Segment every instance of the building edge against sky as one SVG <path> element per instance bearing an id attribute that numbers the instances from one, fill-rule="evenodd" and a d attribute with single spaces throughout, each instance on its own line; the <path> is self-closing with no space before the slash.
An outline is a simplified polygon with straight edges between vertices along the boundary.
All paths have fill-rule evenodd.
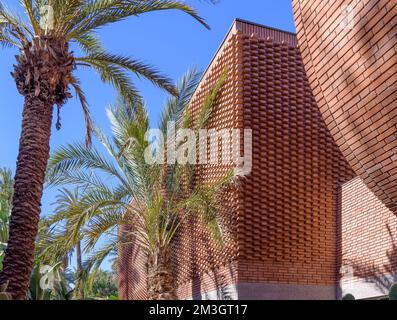
<path id="1" fill-rule="evenodd" d="M 173 265 L 177 278 L 179 299 L 336 299 L 349 292 L 360 298 L 383 296 L 396 273 L 397 260 L 394 239 L 397 225 L 395 216 L 367 187 L 353 171 L 340 151 L 322 118 L 307 78 L 295 35 L 242 20 L 236 20 L 206 71 L 190 105 L 193 116 L 198 111 L 206 95 L 224 69 L 228 70 L 229 78 L 218 99 L 216 108 L 208 128 L 249 128 L 253 130 L 253 172 L 241 182 L 241 188 L 225 191 L 221 215 L 227 244 L 221 249 L 216 247 L 199 221 L 193 219 L 184 225 L 174 244 L 176 255 Z M 124 299 L 146 299 L 145 267 L 139 249 L 131 245 L 120 248 L 119 267 L 120 297 Z M 220 177 L 228 168 L 206 165 L 201 170 L 196 183 L 204 183 Z"/>
<path id="2" fill-rule="evenodd" d="M 358 186 L 359 180 L 342 186 L 342 219 L 341 223 L 342 241 L 342 262 L 347 284 L 353 282 L 355 286 L 343 286 L 358 297 L 376 296 L 380 292 L 387 293 L 390 286 L 396 279 L 397 250 L 395 237 L 397 205 L 397 75 L 397 5 L 395 1 L 382 0 L 378 1 L 367 0 L 319 1 L 293 0 L 293 8 L 298 40 L 307 75 L 323 119 L 341 151 L 355 172 L 373 192 L 363 198 L 358 196 L 365 186 Z"/>
<path id="3" fill-rule="evenodd" d="M 357 174 L 364 180 L 367 185 L 390 210 L 397 213 L 397 117 L 397 79 L 396 75 L 397 65 L 397 5 L 395 1 L 384 0 L 374 1 L 370 0 L 314 1 L 293 0 L 293 6 L 298 40 L 307 74 L 320 111 L 327 126 L 344 156 Z"/>

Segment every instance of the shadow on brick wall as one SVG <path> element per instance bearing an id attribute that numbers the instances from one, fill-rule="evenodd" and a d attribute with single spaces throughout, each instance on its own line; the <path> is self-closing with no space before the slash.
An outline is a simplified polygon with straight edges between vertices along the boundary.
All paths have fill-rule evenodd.
<path id="1" fill-rule="evenodd" d="M 389 225 L 386 225 L 387 230 L 389 236 L 392 241 L 392 247 L 386 253 L 388 261 L 381 266 L 377 266 L 373 261 L 369 266 L 367 261 L 360 261 L 359 259 L 352 261 L 347 261 L 347 263 L 353 267 L 354 273 L 354 277 L 363 279 L 369 282 L 374 283 L 380 292 L 388 293 L 389 290 L 393 283 L 397 282 L 397 237 L 393 235 L 392 231 Z"/>
<path id="2" fill-rule="evenodd" d="M 355 291 L 360 298 L 381 296 L 388 293 L 390 286 L 397 281 L 397 218 L 368 188 L 360 178 L 357 177 L 341 185 L 338 191 L 337 226 L 337 253 L 338 261 L 337 268 L 339 285 L 338 298 L 351 291 Z"/>

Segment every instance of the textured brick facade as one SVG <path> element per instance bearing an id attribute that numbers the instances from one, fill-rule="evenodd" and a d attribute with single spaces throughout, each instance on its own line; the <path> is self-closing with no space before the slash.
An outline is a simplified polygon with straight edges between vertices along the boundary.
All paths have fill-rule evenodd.
<path id="1" fill-rule="evenodd" d="M 393 239 L 397 238 L 395 216 L 366 186 L 353 171 L 335 142 L 322 117 L 307 78 L 295 35 L 240 20 L 236 20 L 206 71 L 190 105 L 193 115 L 197 113 L 204 99 L 224 69 L 228 69 L 229 77 L 216 102 L 216 108 L 208 128 L 251 128 L 253 153 L 251 174 L 241 181 L 239 189 L 230 189 L 223 195 L 220 213 L 226 243 L 223 248 L 216 247 L 205 228 L 195 219 L 183 225 L 174 243 L 175 257 L 173 263 L 177 281 L 179 299 L 335 299 L 343 293 L 352 292 L 358 297 L 381 296 L 384 291 L 375 289 L 381 280 L 386 288 L 392 280 L 397 263 Z M 120 296 L 125 299 L 145 299 L 145 268 L 135 247 L 120 251 Z M 203 183 L 220 177 L 228 169 L 218 165 L 205 165 L 200 168 L 196 183 Z"/>
<path id="2" fill-rule="evenodd" d="M 245 181 L 241 198 L 243 205 L 239 235 L 239 283 L 274 283 L 301 285 L 336 286 L 336 231 L 337 185 L 350 179 L 354 175 L 334 143 L 322 120 L 308 83 L 299 50 L 296 44 L 296 39 L 275 41 L 271 38 L 259 36 L 249 24 L 243 24 L 245 28 L 241 35 L 241 43 L 244 79 L 242 85 L 244 89 L 244 127 L 253 128 L 253 166 L 252 175 Z"/>
<path id="3" fill-rule="evenodd" d="M 129 237 L 131 233 L 131 227 L 127 225 L 121 225 L 119 228 L 119 237 L 122 241 L 123 245 L 120 245 L 118 249 L 118 290 L 120 299 L 127 300 L 144 300 L 147 298 L 146 291 L 146 260 L 143 251 L 134 243 L 134 239 Z"/>
<path id="4" fill-rule="evenodd" d="M 318 105 L 327 126 L 343 154 L 356 173 L 362 178 L 367 185 L 390 210 L 397 214 L 397 49 L 397 2 L 393 0 L 344 0 L 334 1 L 312 0 L 293 0 L 294 13 L 299 43 L 308 77 Z"/>

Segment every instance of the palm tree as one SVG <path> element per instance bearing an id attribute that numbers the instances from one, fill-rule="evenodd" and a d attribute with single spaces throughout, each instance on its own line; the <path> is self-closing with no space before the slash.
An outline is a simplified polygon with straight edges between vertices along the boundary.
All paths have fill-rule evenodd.
<path id="1" fill-rule="evenodd" d="M 84 208 L 81 202 L 82 193 L 78 187 L 73 190 L 63 188 L 56 197 L 56 207 L 53 215 L 41 219 L 38 239 L 36 247 L 36 260 L 53 265 L 59 263 L 59 261 L 65 261 L 64 266 L 66 267 L 71 256 L 74 250 L 76 257 L 75 287 L 74 291 L 75 297 L 79 299 L 84 299 L 85 295 L 84 289 L 85 285 L 85 271 L 83 265 L 81 242 L 82 234 L 78 233 L 76 239 L 71 239 L 69 229 L 73 227 L 75 223 L 74 221 Z"/>
<path id="2" fill-rule="evenodd" d="M 113 299 L 117 298 L 118 293 L 117 292 L 118 290 L 117 285 L 117 281 L 115 281 L 113 274 L 111 271 L 107 271 L 99 270 L 99 271 L 96 275 L 92 288 L 92 297 L 95 297 L 103 299 Z"/>
<path id="3" fill-rule="evenodd" d="M 42 218 L 40 222 L 39 233 L 36 245 L 36 260 L 49 265 L 57 265 L 60 261 L 64 261 L 63 266 L 66 267 L 74 251 L 76 256 L 76 270 L 74 280 L 74 298 L 81 299 L 85 299 L 86 295 L 86 291 L 91 291 L 92 284 L 99 270 L 99 266 L 106 257 L 113 252 L 109 252 L 105 257 L 99 257 L 95 255 L 100 249 L 93 250 L 92 247 L 87 248 L 83 245 L 87 240 L 87 234 L 86 223 L 81 221 L 86 211 L 87 203 L 84 198 L 84 190 L 87 188 L 79 188 L 77 187 L 72 190 L 64 188 L 60 190 L 56 198 L 56 207 L 53 214 Z M 90 257 L 84 264 L 83 253 Z M 104 236 L 109 236 L 104 231 Z"/>
<path id="4" fill-rule="evenodd" d="M 113 108 L 108 109 L 108 116 L 112 125 L 113 138 L 109 139 L 98 128 L 94 128 L 95 135 L 111 155 L 109 160 L 95 148 L 88 150 L 81 144 L 71 144 L 60 148 L 52 156 L 49 163 L 49 175 L 51 184 L 76 184 L 88 186 L 84 196 L 86 207 L 79 217 L 80 223 L 69 230 L 77 230 L 85 224 L 84 231 L 86 235 L 88 248 L 93 248 L 102 234 L 114 230 L 112 245 L 108 247 L 109 252 L 115 250 L 115 246 L 127 243 L 133 238 L 146 255 L 147 261 L 147 279 L 148 295 L 150 299 L 176 299 L 176 294 L 171 263 L 171 243 L 181 223 L 193 214 L 199 215 L 210 229 L 216 240 L 221 243 L 222 239 L 217 217 L 218 195 L 235 178 L 233 169 L 223 178 L 211 184 L 201 185 L 194 185 L 195 166 L 151 164 L 146 163 L 144 154 L 149 145 L 145 135 L 149 128 L 149 119 L 142 100 L 137 99 L 135 103 L 135 113 L 124 103 L 120 102 Z M 176 120 L 177 128 L 192 127 L 198 130 L 206 125 L 212 110 L 217 95 L 226 78 L 222 76 L 205 101 L 197 120 L 194 124 L 186 106 L 200 78 L 195 72 L 191 72 L 182 80 L 178 90 L 178 96 L 169 98 L 161 119 L 159 126 L 165 133 L 168 121 Z M 121 224 L 127 224 L 132 227 L 132 232 L 118 237 L 116 228 Z M 112 187 L 103 181 L 103 175 L 113 177 Z M 101 251 L 102 257 L 107 254 L 105 248 Z M 158 152 L 163 153 L 160 145 Z"/>
<path id="5" fill-rule="evenodd" d="M 96 35 L 96 31 L 100 28 L 127 18 L 149 12 L 172 9 L 180 10 L 190 15 L 207 27 L 205 23 L 192 8 L 178 1 L 157 0 L 20 0 L 27 17 L 28 23 L 8 9 L 0 1 L 0 45 L 14 47 L 19 50 L 12 75 L 15 80 L 18 91 L 24 98 L 22 127 L 15 180 L 15 190 L 10 225 L 10 237 L 4 261 L 4 267 L 0 277 L 0 284 L 9 282 L 8 290 L 15 299 L 25 299 L 33 263 L 35 238 L 37 234 L 45 170 L 49 156 L 49 142 L 51 131 L 53 109 L 56 104 L 58 112 L 71 96 L 69 89 L 73 88 L 81 103 L 86 123 L 86 144 L 90 145 L 90 134 L 91 122 L 87 102 L 79 80 L 74 71 L 81 66 L 89 67 L 98 72 L 102 80 L 113 85 L 128 102 L 135 98 L 137 92 L 129 77 L 129 73 L 144 77 L 170 92 L 176 93 L 170 81 L 146 64 L 128 57 L 112 54 L 105 51 Z M 77 58 L 70 48 L 74 43 L 84 54 Z M 60 128 L 59 116 L 55 127 Z"/>

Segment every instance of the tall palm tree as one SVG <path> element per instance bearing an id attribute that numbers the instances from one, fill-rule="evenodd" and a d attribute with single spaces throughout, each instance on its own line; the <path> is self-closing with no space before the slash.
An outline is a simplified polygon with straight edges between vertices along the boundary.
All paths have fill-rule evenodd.
<path id="1" fill-rule="evenodd" d="M 221 232 L 218 223 L 217 214 L 219 193 L 235 179 L 233 169 L 221 179 L 211 184 L 201 185 L 194 185 L 195 166 L 176 165 L 148 164 L 144 155 L 149 145 L 146 136 L 149 126 L 149 119 L 145 108 L 141 100 L 136 100 L 135 113 L 125 104 L 121 102 L 107 112 L 112 125 L 113 138 L 109 139 L 98 128 L 94 128 L 95 135 L 111 155 L 111 160 L 104 156 L 95 148 L 88 150 L 81 144 L 73 144 L 62 147 L 53 154 L 49 163 L 49 175 L 51 184 L 75 183 L 88 186 L 84 198 L 86 209 L 80 215 L 79 223 L 69 230 L 77 230 L 82 226 L 87 237 L 87 246 L 92 248 L 97 242 L 100 235 L 116 228 L 121 224 L 128 224 L 132 229 L 131 233 L 123 235 L 119 238 L 116 230 L 112 246 L 108 247 L 109 251 L 115 249 L 114 245 L 128 243 L 133 238 L 146 255 L 148 268 L 147 286 L 149 299 L 176 299 L 176 293 L 171 265 L 171 243 L 182 222 L 193 214 L 199 215 L 210 229 L 218 242 L 222 242 Z M 198 130 L 205 127 L 211 113 L 217 95 L 226 78 L 222 76 L 205 101 L 195 125 L 186 107 L 199 79 L 197 73 L 191 72 L 182 81 L 178 89 L 178 96 L 169 98 L 161 119 L 159 126 L 165 133 L 169 121 L 176 120 L 177 128 L 193 127 Z M 97 172 L 114 178 L 110 187 Z M 163 153 L 160 145 L 158 152 Z M 106 254 L 105 248 L 101 253 Z"/>
<path id="2" fill-rule="evenodd" d="M 90 130 L 91 122 L 86 98 L 78 78 L 74 73 L 78 66 L 87 66 L 98 72 L 102 80 L 113 85 L 127 101 L 132 101 L 138 92 L 128 77 L 129 73 L 144 77 L 172 93 L 176 93 L 168 78 L 162 76 L 154 69 L 142 62 L 123 56 L 112 54 L 105 51 L 96 35 L 96 31 L 100 28 L 127 18 L 149 12 L 172 9 L 180 10 L 190 15 L 207 27 L 205 23 L 193 9 L 179 1 L 159 0 L 20 0 L 27 18 L 28 23 L 5 7 L 4 2 L 0 1 L 0 45 L 14 47 L 19 50 L 12 75 L 15 80 L 18 91 L 24 98 L 22 127 L 15 180 L 15 189 L 10 226 L 10 237 L 4 261 L 4 267 L 0 277 L 0 284 L 9 281 L 8 290 L 16 300 L 25 298 L 33 262 L 34 244 L 38 226 L 44 177 L 49 154 L 49 145 L 54 105 L 59 110 L 71 96 L 69 89 L 73 88 L 81 103 L 84 113 L 87 131 L 85 144 L 90 145 Z M 73 43 L 84 53 L 78 58 L 70 48 Z M 55 127 L 60 128 L 59 116 Z"/>

